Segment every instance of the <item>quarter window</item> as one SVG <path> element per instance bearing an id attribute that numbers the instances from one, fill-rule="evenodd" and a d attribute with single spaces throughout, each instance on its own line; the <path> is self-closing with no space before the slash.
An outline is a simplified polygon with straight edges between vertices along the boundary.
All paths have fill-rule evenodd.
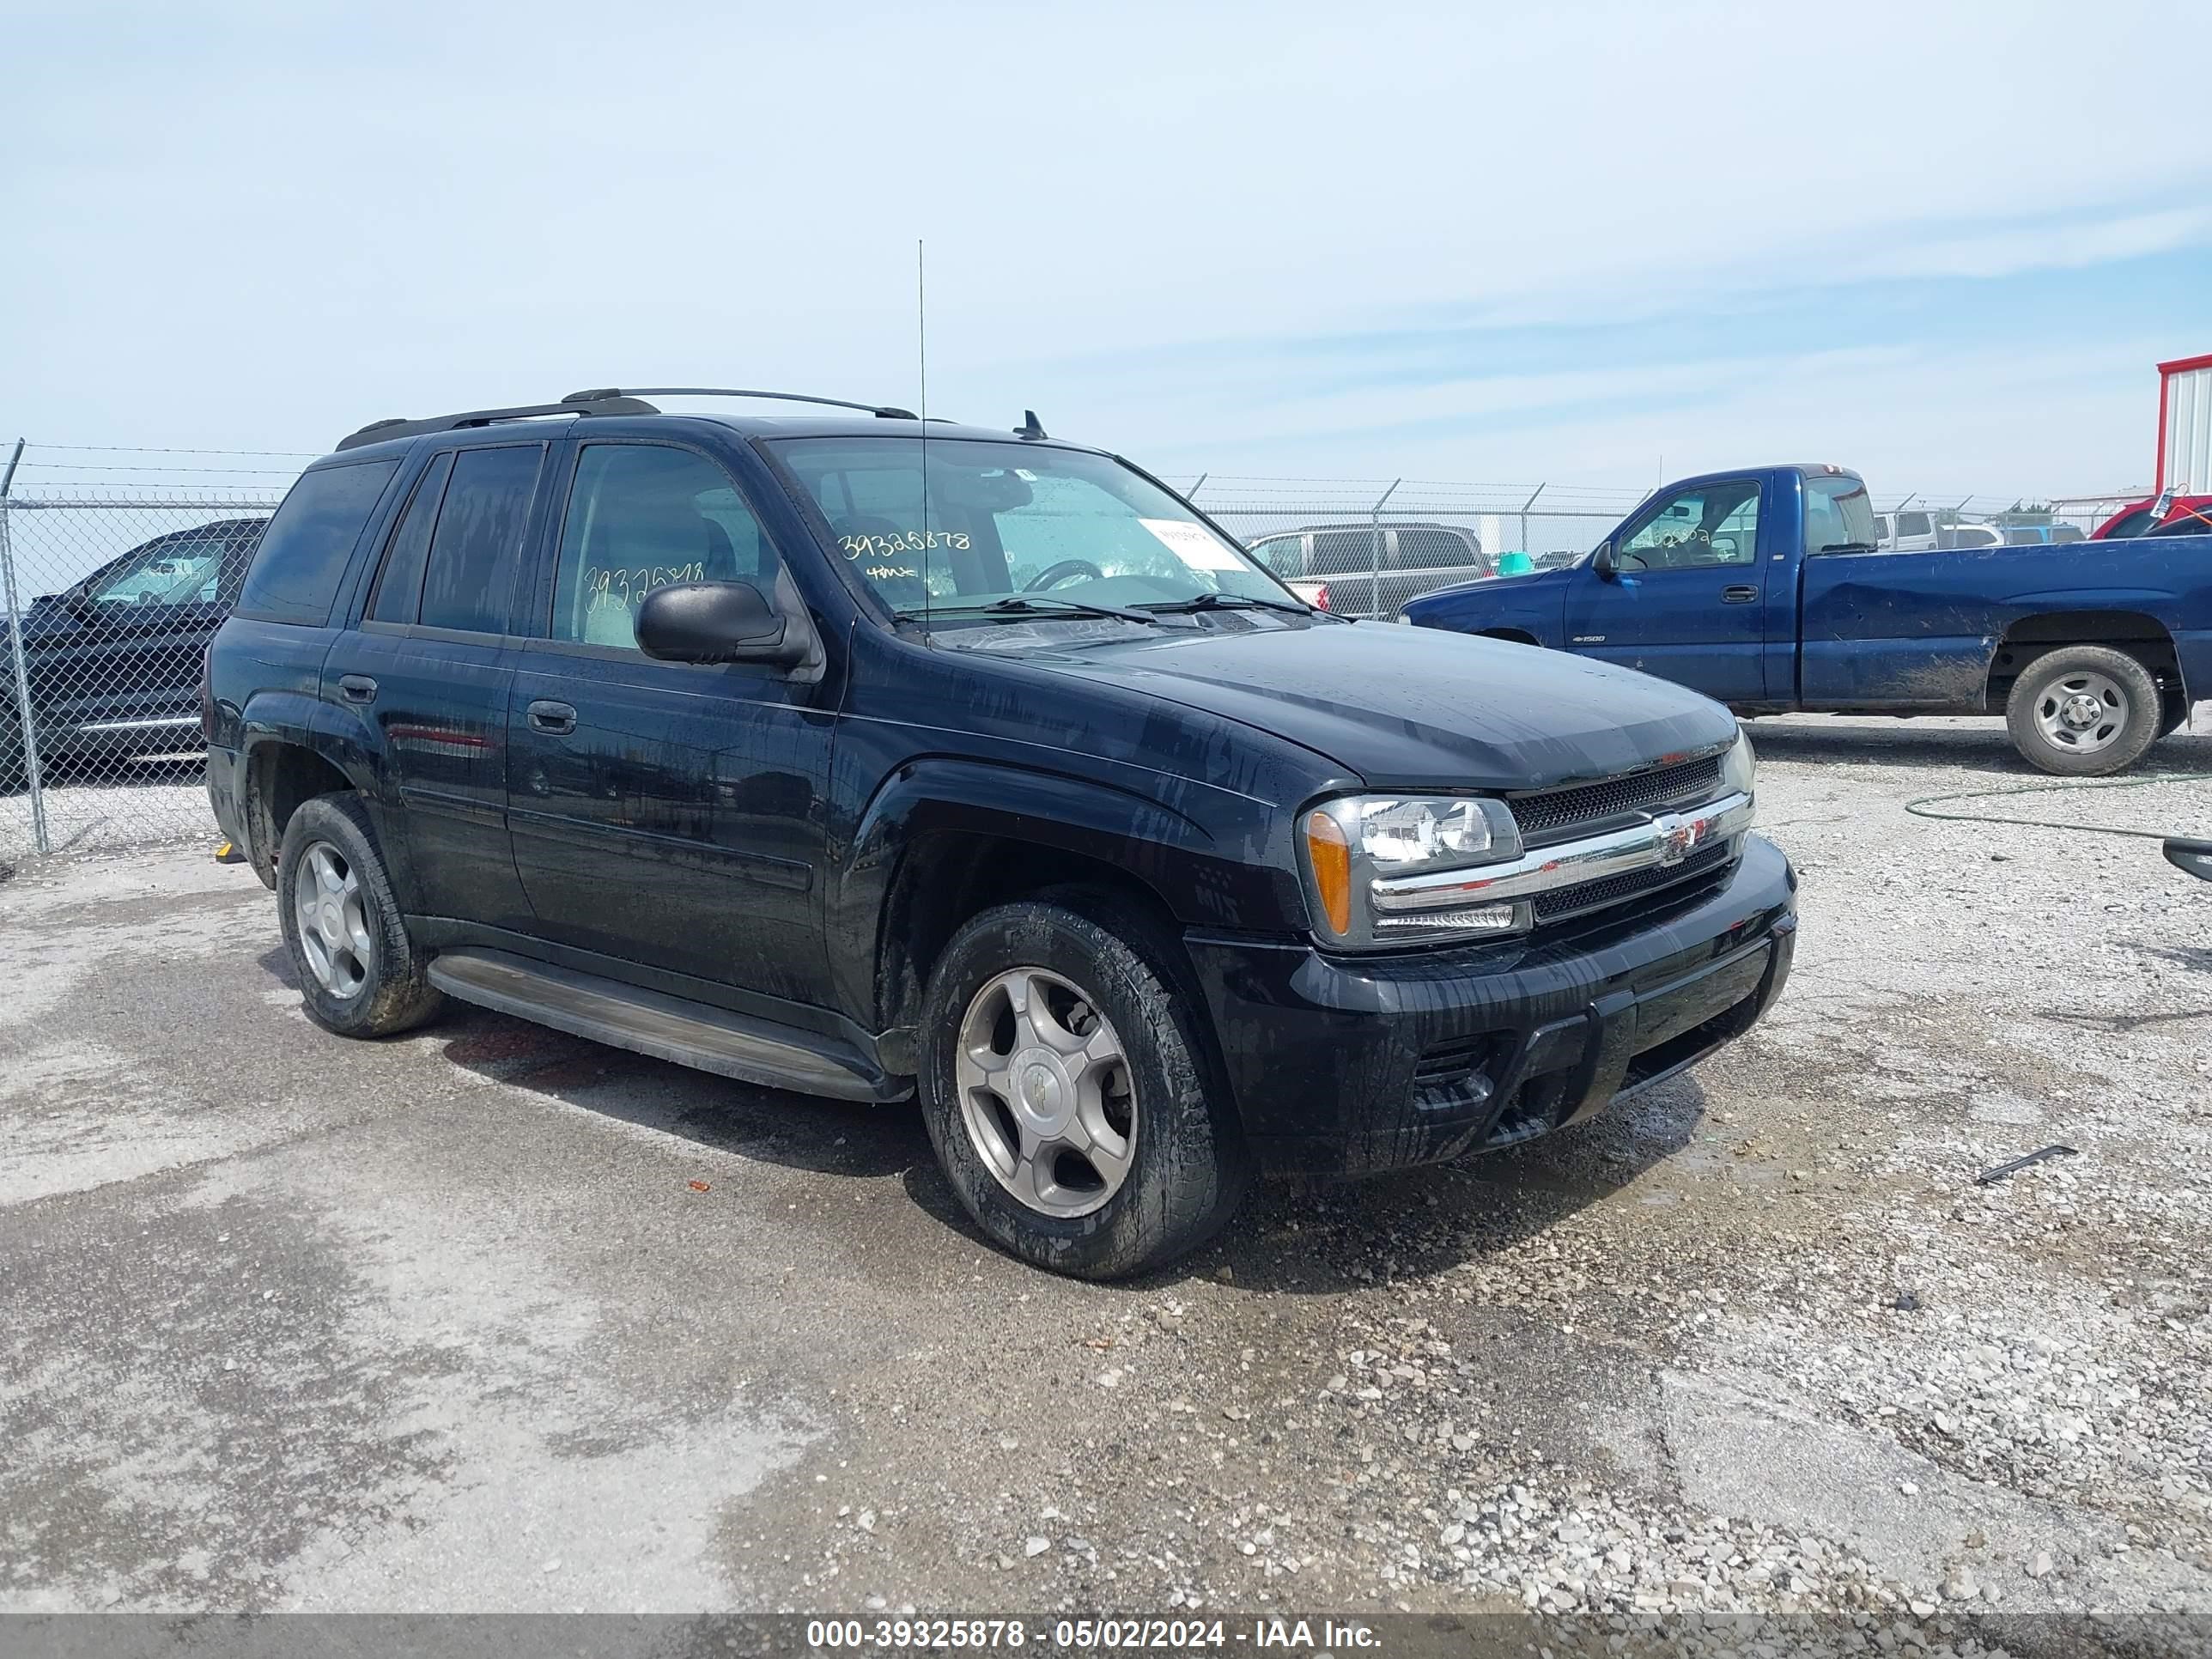
<path id="1" fill-rule="evenodd" d="M 518 555 L 544 451 L 541 445 L 457 451 L 428 550 L 418 619 L 423 626 L 486 633 L 505 632 Z"/>
<path id="2" fill-rule="evenodd" d="M 654 445 L 598 444 L 583 448 L 566 514 L 557 566 L 551 638 L 635 649 L 635 622 L 638 606 L 652 590 L 675 583 L 705 580 L 763 581 L 775 575 L 775 556 L 757 518 L 719 465 L 690 451 Z"/>
<path id="3" fill-rule="evenodd" d="M 368 520 L 398 465 L 396 459 L 316 468 L 301 476 L 271 520 L 244 582 L 238 608 L 246 614 L 275 622 L 317 626 L 325 623 L 337 588 Z"/>

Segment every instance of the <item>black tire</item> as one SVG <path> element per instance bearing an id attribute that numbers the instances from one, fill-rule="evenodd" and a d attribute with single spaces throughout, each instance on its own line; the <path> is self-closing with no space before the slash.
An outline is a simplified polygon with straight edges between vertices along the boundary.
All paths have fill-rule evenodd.
<path id="1" fill-rule="evenodd" d="M 2007 702 L 2008 730 L 2018 751 L 2033 764 L 2047 772 L 2065 776 L 2097 776 L 2122 772 L 2136 763 L 2160 734 L 2165 710 L 2154 677 L 2139 659 L 2119 650 L 2103 646 L 2081 645 L 2060 647 L 2034 660 L 2014 683 Z M 2076 748 L 2045 731 L 2056 720 L 2053 712 L 2065 681 L 2094 675 L 2119 696 L 2124 706 L 2112 708 L 2113 734 L 2099 748 Z"/>
<path id="2" fill-rule="evenodd" d="M 1090 1279 L 1119 1279 L 1166 1265 L 1206 1242 L 1232 1218 L 1249 1180 L 1249 1162 L 1240 1127 L 1186 996 L 1177 994 L 1172 944 L 1139 912 L 1104 896 L 1066 891 L 991 909 L 974 918 L 956 934 L 934 965 L 924 998 L 920 1093 L 926 1125 L 942 1167 L 964 1208 L 987 1234 L 1012 1254 L 1053 1272 Z M 999 974 L 1021 967 L 1042 969 L 1082 990 L 1121 1041 L 1132 1098 L 1133 1127 L 1127 1173 L 1101 1207 L 1076 1218 L 1049 1214 L 1015 1196 L 986 1163 L 965 1119 L 955 1073 L 959 1033 L 972 1001 Z"/>
<path id="3" fill-rule="evenodd" d="M 428 958 L 412 945 L 360 795 L 349 792 L 312 798 L 297 807 L 285 826 L 278 862 L 276 886 L 280 925 L 300 985 L 306 1012 L 318 1024 L 337 1035 L 365 1038 L 390 1036 L 419 1025 L 441 1010 L 445 999 L 427 980 Z M 296 884 L 315 878 L 304 867 L 317 847 L 332 848 L 341 869 L 356 878 L 362 922 L 370 946 L 357 988 L 343 994 L 324 984 L 303 941 Z"/>

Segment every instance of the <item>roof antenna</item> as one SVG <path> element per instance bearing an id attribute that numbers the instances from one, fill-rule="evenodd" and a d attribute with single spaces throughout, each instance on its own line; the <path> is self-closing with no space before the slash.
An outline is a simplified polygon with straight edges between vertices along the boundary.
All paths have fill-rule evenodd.
<path id="1" fill-rule="evenodd" d="M 1041 425 L 1034 410 L 1025 410 L 1024 424 L 1013 429 L 1014 434 L 1026 441 L 1043 440 L 1048 435 Z"/>
<path id="2" fill-rule="evenodd" d="M 926 630 L 931 600 L 930 579 L 930 551 L 932 540 L 929 514 L 928 423 L 927 393 L 926 291 L 925 240 L 918 237 L 916 254 L 918 373 L 918 404 L 921 429 L 921 519 L 923 624 Z"/>

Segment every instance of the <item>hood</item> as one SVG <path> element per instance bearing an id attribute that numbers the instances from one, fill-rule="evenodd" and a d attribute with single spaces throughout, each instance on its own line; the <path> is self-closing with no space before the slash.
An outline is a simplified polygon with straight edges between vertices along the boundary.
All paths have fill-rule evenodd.
<path id="1" fill-rule="evenodd" d="M 1031 656 L 1030 663 L 1073 678 L 1111 683 L 1219 715 L 1280 737 L 1330 758 L 1372 786 L 1528 789 L 1589 781 L 1726 746 L 1738 729 L 1730 712 L 1693 691 L 1628 670 L 1528 646 L 1404 625 L 1360 623 L 1349 625 L 1156 635 L 1074 653 Z"/>
<path id="2" fill-rule="evenodd" d="M 1526 603 L 1531 594 L 1562 586 L 1573 574 L 1572 566 L 1534 570 L 1428 591 L 1407 601 L 1400 609 L 1408 616 L 1455 615 L 1465 610 L 1480 611 L 1485 605 L 1510 601 Z"/>

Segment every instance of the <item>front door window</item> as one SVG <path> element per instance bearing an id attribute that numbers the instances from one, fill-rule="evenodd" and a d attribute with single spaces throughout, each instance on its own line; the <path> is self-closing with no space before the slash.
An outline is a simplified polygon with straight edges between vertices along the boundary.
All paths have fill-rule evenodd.
<path id="1" fill-rule="evenodd" d="M 1616 564 L 1629 572 L 1751 564 L 1755 558 L 1759 488 L 1754 480 L 1737 480 L 1687 487 L 1665 498 L 1621 544 Z"/>

